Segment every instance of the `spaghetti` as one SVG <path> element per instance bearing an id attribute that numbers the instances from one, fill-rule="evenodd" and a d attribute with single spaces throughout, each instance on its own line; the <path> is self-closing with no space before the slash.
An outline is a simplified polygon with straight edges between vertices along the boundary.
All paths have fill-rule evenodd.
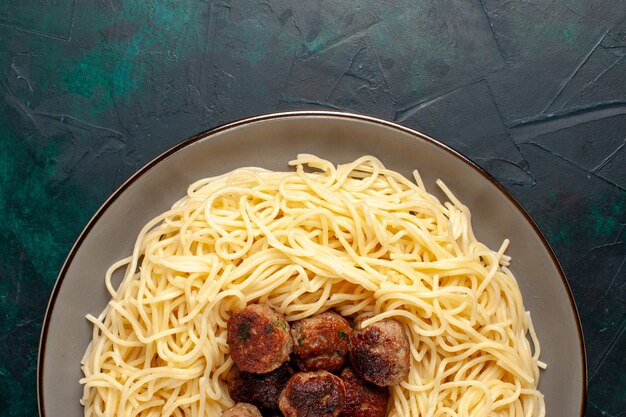
<path id="1" fill-rule="evenodd" d="M 85 417 L 213 417 L 233 405 L 223 377 L 233 364 L 226 341 L 226 325 L 231 313 L 253 302 L 271 305 L 291 322 L 330 309 L 351 317 L 372 313 L 363 326 L 391 317 L 401 322 L 410 340 L 411 364 L 408 378 L 392 388 L 388 416 L 459 417 L 499 416 L 544 417 L 544 398 L 537 388 L 541 363 L 539 345 L 516 281 L 508 267 L 511 258 L 504 254 L 508 240 L 495 252 L 475 239 L 469 211 L 439 180 L 438 184 L 450 201 L 442 203 L 426 191 L 417 171 L 413 182 L 396 172 L 386 169 L 378 159 L 368 155 L 348 164 L 335 166 L 330 162 L 305 153 L 290 163 L 294 172 L 272 172 L 257 168 L 242 168 L 224 175 L 197 181 L 188 188 L 187 195 L 145 226 L 137 238 L 132 255 L 112 265 L 104 279 L 112 300 L 98 317 L 86 316 L 94 324 L 93 337 L 82 360 Z M 115 271 L 124 270 L 123 282 L 115 289 L 112 277 Z"/>

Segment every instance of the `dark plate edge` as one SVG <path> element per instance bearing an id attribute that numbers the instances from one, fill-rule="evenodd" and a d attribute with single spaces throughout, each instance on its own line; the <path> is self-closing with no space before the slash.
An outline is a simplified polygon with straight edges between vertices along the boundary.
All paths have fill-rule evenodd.
<path id="1" fill-rule="evenodd" d="M 381 125 L 401 131 L 431 143 L 465 162 L 496 187 L 522 214 L 537 235 L 556 267 L 562 282 L 566 290 L 570 304 L 576 320 L 581 352 L 582 376 L 583 383 L 580 410 L 580 417 L 584 417 L 588 386 L 587 358 L 580 316 L 573 295 L 572 291 L 561 266 L 553 251 L 542 232 L 521 204 L 492 176 L 464 155 L 431 137 L 422 133 L 396 123 L 369 116 L 351 113 L 328 111 L 305 111 L 280 112 L 250 117 L 227 123 L 193 136 L 170 148 L 145 165 L 120 185 L 100 207 L 87 224 L 73 245 L 59 273 L 52 290 L 44 316 L 39 343 L 37 359 L 37 397 L 38 413 L 40 417 L 46 417 L 43 401 L 43 372 L 42 365 L 45 359 L 45 346 L 47 338 L 49 322 L 60 289 L 68 268 L 81 245 L 93 227 L 108 208 L 131 184 L 157 164 L 191 144 L 225 130 L 247 124 L 274 119 L 287 118 L 298 116 L 317 117 L 332 117 L 365 121 Z"/>

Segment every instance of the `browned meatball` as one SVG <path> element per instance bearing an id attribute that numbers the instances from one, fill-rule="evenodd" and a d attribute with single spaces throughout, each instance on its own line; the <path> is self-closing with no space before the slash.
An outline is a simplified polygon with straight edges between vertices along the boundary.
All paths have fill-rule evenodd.
<path id="1" fill-rule="evenodd" d="M 250 373 L 239 370 L 236 365 L 232 367 L 227 376 L 226 379 L 230 396 L 234 401 L 250 403 L 262 409 L 277 409 L 279 396 L 293 373 L 292 369 L 286 363 L 277 369 L 269 373 L 261 374 Z"/>
<path id="2" fill-rule="evenodd" d="M 355 372 L 362 378 L 379 386 L 386 386 L 399 384 L 408 374 L 410 363 L 410 348 L 408 339 L 400 323 L 392 319 L 385 319 L 361 329 L 360 322 L 356 323 L 355 329 L 350 338 L 350 361 Z"/>
<path id="3" fill-rule="evenodd" d="M 374 385 L 362 379 L 349 368 L 345 368 L 340 375 L 346 387 L 346 404 L 344 410 L 341 414 L 341 417 L 384 417 L 387 412 L 387 407 L 389 396 L 388 388 Z"/>
<path id="4" fill-rule="evenodd" d="M 302 371 L 313 371 L 320 370 L 335 371 L 341 369 L 345 362 L 348 351 L 349 337 L 352 331 L 348 321 L 338 314 L 328 311 L 321 314 L 298 321 L 292 324 L 291 330 L 294 346 L 295 362 Z"/>
<path id="5" fill-rule="evenodd" d="M 222 417 L 262 417 L 262 415 L 258 409 L 258 408 L 253 405 L 245 403 L 238 403 L 229 409 L 222 411 Z"/>
<path id="6" fill-rule="evenodd" d="M 287 385 L 280 395 L 279 406 L 285 417 L 337 417 L 344 408 L 346 391 L 344 383 L 342 379 L 326 371 L 316 371 L 318 372 L 297 373 L 291 377 Z"/>
<path id="7" fill-rule="evenodd" d="M 257 373 L 266 373 L 278 368 L 284 362 L 288 359 L 293 347 L 288 324 L 283 316 L 266 305 L 256 304 L 250 304 L 242 311 L 232 314 L 227 324 L 227 341 L 229 345 L 231 357 L 237 366 L 243 371 Z"/>

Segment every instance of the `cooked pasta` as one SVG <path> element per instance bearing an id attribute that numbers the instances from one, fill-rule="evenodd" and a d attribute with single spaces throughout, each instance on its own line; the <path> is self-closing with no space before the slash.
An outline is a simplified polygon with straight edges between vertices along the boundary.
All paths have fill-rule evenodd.
<path id="1" fill-rule="evenodd" d="M 316 156 L 304 154 L 290 162 L 293 172 L 276 172 L 247 167 L 190 184 L 186 196 L 151 221 L 140 232 L 131 255 L 111 266 L 104 280 L 112 298 L 100 316 L 86 316 L 94 324 L 93 337 L 82 360 L 85 417 L 183 417 L 219 416 L 221 411 L 233 405 L 223 377 L 233 364 L 226 341 L 226 325 L 231 313 L 253 302 L 271 305 L 291 322 L 330 309 L 351 317 L 372 313 L 363 326 L 392 317 L 401 323 L 410 341 L 410 373 L 400 384 L 392 387 L 388 416 L 456 417 L 503 416 L 544 417 L 544 398 L 537 388 L 541 366 L 539 345 L 514 276 L 508 268 L 511 259 L 504 254 L 508 240 L 496 252 L 475 239 L 469 211 L 441 181 L 437 182 L 449 201 L 441 202 L 426 190 L 416 170 L 414 182 L 387 168 L 373 156 L 364 156 L 350 163 L 337 166 Z M 117 287 L 113 276 L 120 269 L 125 275 Z"/>

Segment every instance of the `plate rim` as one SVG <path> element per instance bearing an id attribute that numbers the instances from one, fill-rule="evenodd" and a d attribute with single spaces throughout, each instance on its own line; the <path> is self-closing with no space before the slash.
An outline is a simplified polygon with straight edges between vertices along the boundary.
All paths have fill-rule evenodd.
<path id="1" fill-rule="evenodd" d="M 249 124 L 276 119 L 285 119 L 297 117 L 327 117 L 368 122 L 397 130 L 434 145 L 468 165 L 497 188 L 515 207 L 523 216 L 538 237 L 556 268 L 567 295 L 575 319 L 581 356 L 582 386 L 580 409 L 580 417 L 584 417 L 584 413 L 587 402 L 588 382 L 587 356 L 580 316 L 570 285 L 566 278 L 561 265 L 544 235 L 520 202 L 490 174 L 460 152 L 437 140 L 421 132 L 394 122 L 371 116 L 349 112 L 301 110 L 269 113 L 240 119 L 222 124 L 194 135 L 169 148 L 141 167 L 113 191 L 97 210 L 85 226 L 73 244 L 58 274 L 52 289 L 44 315 L 38 344 L 36 381 L 38 417 L 46 417 L 43 394 L 43 364 L 45 360 L 46 344 L 51 316 L 68 269 L 86 237 L 105 212 L 123 193 L 133 183 L 159 163 L 196 142 L 226 130 Z"/>

